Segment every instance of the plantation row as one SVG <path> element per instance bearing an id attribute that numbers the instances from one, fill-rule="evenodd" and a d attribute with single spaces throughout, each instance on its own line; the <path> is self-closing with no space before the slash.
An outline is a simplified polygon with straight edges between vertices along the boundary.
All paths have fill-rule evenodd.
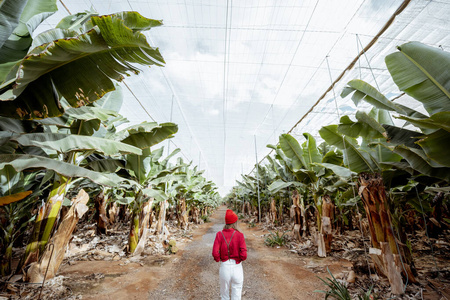
<path id="1" fill-rule="evenodd" d="M 429 236 L 436 237 L 450 226 L 450 216 L 448 208 L 450 173 L 450 158 L 447 151 L 450 141 L 450 54 L 414 41 L 398 47 L 398 52 L 388 55 L 385 60 L 388 70 L 399 89 L 422 104 L 424 109 L 420 112 L 390 100 L 374 87 L 361 80 L 352 80 L 342 92 L 341 97 L 351 96 L 356 106 L 364 101 L 374 106 L 369 112 L 357 111 L 353 120 L 347 115 L 341 116 L 339 124 L 322 127 L 318 132 L 325 142 L 318 145 L 312 134 L 304 133 L 304 140 L 299 141 L 289 134 L 281 134 L 278 145 L 267 145 L 273 150 L 265 159 L 263 164 L 257 166 L 251 175 L 244 175 L 242 180 L 226 198 L 244 213 L 258 214 L 258 200 L 263 214 L 270 223 L 282 223 L 284 214 L 289 214 L 294 221 L 293 236 L 299 240 L 314 233 L 319 256 L 324 257 L 330 252 L 334 233 L 358 227 L 362 230 L 360 216 L 367 218 L 371 243 L 369 252 L 378 274 L 388 277 L 393 293 L 400 294 L 404 292 L 405 283 L 416 282 L 416 273 L 412 256 L 412 249 L 407 237 L 418 229 L 425 229 Z M 405 121 L 401 126 L 394 125 L 392 115 L 396 119 Z"/>
<path id="2" fill-rule="evenodd" d="M 9 8 L 10 12 L 0 11 L 11 18 L 6 20 L 10 26 L 2 32 L 0 43 L 1 58 L 0 63 L 0 158 L 0 239 L 1 275 L 24 274 L 24 281 L 42 282 L 56 274 L 62 262 L 66 249 L 78 220 L 90 209 L 94 209 L 98 234 L 104 234 L 117 219 L 129 214 L 128 254 L 139 254 L 145 245 L 149 227 L 155 215 L 157 221 L 156 234 L 163 234 L 167 210 L 177 217 L 179 228 L 187 229 L 189 217 L 197 223 L 222 201 L 214 184 L 202 176 L 203 171 L 178 157 L 175 163 L 170 161 L 181 149 L 165 150 L 160 143 L 174 136 L 178 129 L 177 124 L 148 122 L 124 128 L 127 120 L 118 113 L 123 102 L 120 87 L 112 81 L 120 81 L 131 72 L 138 74 L 137 64 L 162 66 L 164 61 L 158 49 L 150 46 L 141 31 L 162 25 L 160 21 L 145 18 L 136 12 L 125 12 L 104 16 L 89 11 L 66 17 L 53 29 L 42 33 L 32 39 L 32 33 L 43 19 L 56 10 L 56 0 L 16 1 Z M 17 266 L 12 270 L 13 250 L 19 250 L 25 245 L 25 250 Z"/>

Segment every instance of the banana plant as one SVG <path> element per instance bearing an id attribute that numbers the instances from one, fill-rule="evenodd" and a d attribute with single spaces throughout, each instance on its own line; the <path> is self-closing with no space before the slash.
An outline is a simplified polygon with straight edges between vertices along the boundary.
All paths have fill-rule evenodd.
<path id="1" fill-rule="evenodd" d="M 91 179 L 96 183 L 111 186 L 117 185 L 124 180 L 115 174 L 109 174 L 101 173 L 89 170 L 80 166 L 80 164 L 85 158 L 93 153 L 98 153 L 104 155 L 110 155 L 132 153 L 140 154 L 142 150 L 120 142 L 103 138 L 60 133 L 47 133 L 37 133 L 14 135 L 9 139 L 22 147 L 32 147 L 44 150 L 45 156 L 22 154 L 18 154 L 0 155 L 0 165 L 11 165 L 18 171 L 30 168 L 45 168 L 55 171 L 55 175 L 52 187 L 45 205 L 40 211 L 40 214 L 35 223 L 34 232 L 26 250 L 25 256 L 30 258 L 30 255 L 36 256 L 37 251 L 42 252 L 57 224 L 56 223 L 65 193 L 67 192 L 72 178 L 77 177 L 86 177 Z"/>
<path id="2" fill-rule="evenodd" d="M 134 182 L 135 194 L 136 195 L 133 203 L 132 214 L 133 221 L 130 229 L 129 242 L 129 252 L 133 253 L 138 245 L 147 227 L 149 215 L 154 199 L 158 203 L 162 201 L 166 201 L 167 196 L 164 190 L 156 188 L 156 183 L 151 181 L 163 177 L 172 171 L 166 170 L 167 161 L 174 155 L 179 152 L 179 149 L 174 150 L 160 165 L 159 160 L 163 152 L 163 148 L 156 150 L 153 153 L 149 148 L 155 145 L 174 135 L 178 129 L 177 125 L 170 123 L 165 123 L 161 124 L 145 122 L 134 126 L 129 127 L 112 135 L 110 137 L 130 145 L 135 145 L 142 149 L 142 155 L 136 155 L 130 154 L 126 156 L 126 169 Z M 150 206 L 146 208 L 147 216 L 141 217 L 141 212 L 144 210 L 144 206 Z M 141 244 L 145 242 L 143 238 Z M 152 201 L 147 204 L 148 200 Z"/>
<path id="3" fill-rule="evenodd" d="M 161 24 L 161 22 L 145 18 L 134 12 L 103 16 L 92 16 L 74 27 L 65 18 L 58 28 L 42 33 L 35 38 L 27 56 L 14 66 L 0 87 L 0 110 L 3 115 L 23 119 L 42 118 L 60 116 L 68 106 L 79 107 L 94 102 L 115 88 L 112 80 L 122 80 L 124 75 L 131 71 L 137 74 L 138 70 L 129 63 L 161 66 L 164 62 L 158 50 L 149 46 L 142 31 Z M 88 136 L 74 138 L 60 133 L 43 132 L 38 134 L 15 136 L 8 139 L 8 143 L 15 143 L 27 147 L 44 147 L 47 151 L 47 157 L 38 157 L 31 155 L 5 154 L 0 159 L 0 164 L 11 165 L 18 171 L 26 168 L 39 167 L 54 169 L 58 174 L 49 197 L 47 212 L 48 216 L 43 229 L 36 225 L 32 241 L 27 247 L 26 253 L 28 257 L 39 248 L 43 249 L 54 227 L 63 196 L 72 177 L 81 176 L 95 178 L 98 183 L 110 185 L 120 182 L 116 174 L 102 174 L 76 166 L 90 154 L 97 152 L 108 156 L 116 152 L 141 154 L 141 149 L 111 140 L 104 146 L 98 138 Z M 81 129 L 94 125 L 99 122 L 81 122 L 72 124 L 81 135 Z M 83 156 L 75 152 L 84 151 Z M 64 161 L 54 160 L 57 156 Z M 64 154 L 70 150 L 69 156 Z M 81 14 L 77 19 L 84 18 Z"/>
<path id="4" fill-rule="evenodd" d="M 3 221 L 0 224 L 0 238 L 1 242 L 0 251 L 1 262 L 0 269 L 0 275 L 5 276 L 11 274 L 12 253 L 13 245 L 18 244 L 22 244 L 21 239 L 28 224 L 33 221 L 34 217 L 31 212 L 38 204 L 38 196 L 44 192 L 48 184 L 49 176 L 45 176 L 45 173 L 40 171 L 34 172 L 17 172 L 10 166 L 6 166 L 0 170 L 0 209 Z"/>
<path id="5" fill-rule="evenodd" d="M 322 192 L 321 185 L 324 179 L 332 175 L 327 169 L 334 169 L 334 173 L 344 178 L 351 178 L 352 174 L 339 165 L 340 158 L 332 151 L 324 155 L 320 153 L 313 136 L 307 133 L 303 133 L 306 140 L 301 146 L 295 138 L 288 134 L 282 134 L 279 139 L 280 141 L 280 146 L 285 155 L 289 160 L 286 165 L 288 166 L 298 182 L 305 184 L 312 194 L 312 195 L 316 209 L 317 223 L 319 230 L 321 226 L 322 204 L 321 197 Z M 333 159 L 337 164 L 329 164 Z"/>
<path id="6" fill-rule="evenodd" d="M 202 176 L 203 171 L 198 171 L 196 166 L 192 169 L 185 165 L 183 172 L 185 175 L 178 180 L 176 187 L 177 193 L 175 197 L 177 202 L 177 207 L 178 223 L 181 228 L 186 229 L 188 228 L 188 216 L 191 210 L 196 208 L 204 198 L 203 195 L 213 190 L 214 186 L 213 182 L 205 180 L 207 179 Z"/>
<path id="7" fill-rule="evenodd" d="M 373 122 L 375 118 L 369 118 L 359 111 L 356 116 L 359 122 L 354 122 L 342 118 L 339 126 L 331 125 L 321 129 L 321 135 L 328 142 L 344 150 L 347 160 L 348 167 L 358 172 L 369 170 L 373 172 L 389 168 L 408 172 L 416 180 L 420 180 L 424 176 L 435 178 L 436 182 L 443 181 L 447 184 L 449 179 L 449 163 L 445 147 L 450 140 L 449 129 L 447 125 L 450 105 L 450 92 L 449 77 L 445 69 L 450 65 L 450 54 L 440 50 L 415 42 L 411 42 L 398 47 L 399 52 L 391 54 L 386 57 L 386 64 L 395 82 L 400 89 L 420 102 L 430 116 L 425 115 L 410 108 L 390 101 L 372 86 L 360 80 L 352 80 L 342 93 L 343 98 L 353 92 L 352 99 L 357 105 L 360 101 L 366 101 L 379 109 L 380 112 L 391 111 L 400 115 L 398 118 L 402 119 L 417 127 L 417 131 L 394 126 L 386 121 Z M 378 194 L 381 198 L 385 198 L 384 185 L 381 178 L 365 173 L 360 173 L 360 195 L 364 202 L 370 225 L 372 246 L 379 249 L 383 247 L 384 243 L 388 244 L 392 253 L 401 255 L 407 263 L 403 273 L 411 280 L 415 280 L 410 268 L 412 261 L 405 253 L 407 249 L 398 254 L 395 237 L 390 230 L 391 217 L 387 202 L 372 196 Z M 366 137 L 371 134 L 381 134 L 375 142 L 375 147 L 391 151 L 389 159 L 379 151 L 378 155 L 357 145 L 351 138 L 351 130 L 359 127 L 359 134 Z M 394 280 L 389 273 L 388 266 L 375 262 L 378 267 L 390 280 Z M 402 293 L 402 289 L 398 287 L 394 293 Z M 338 134 L 338 130 L 347 135 Z M 389 216 L 380 219 L 380 215 Z M 369 129 L 364 134 L 364 129 Z"/>

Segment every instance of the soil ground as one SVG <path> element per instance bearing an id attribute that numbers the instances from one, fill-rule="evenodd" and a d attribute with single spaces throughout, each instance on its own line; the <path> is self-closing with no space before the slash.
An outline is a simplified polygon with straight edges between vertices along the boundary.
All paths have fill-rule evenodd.
<path id="1" fill-rule="evenodd" d="M 179 246 L 180 250 L 176 255 L 164 256 L 150 256 L 136 262 L 120 261 L 78 261 L 71 265 L 67 264 L 62 267 L 58 275 L 64 275 L 64 285 L 69 286 L 73 296 L 84 299 L 219 299 L 219 264 L 214 261 L 211 255 L 215 234 L 222 229 L 226 209 L 223 205 L 210 218 L 211 222 L 203 224 L 193 232 L 192 242 Z M 325 278 L 328 274 L 326 267 L 334 274 L 350 270 L 352 265 L 350 261 L 332 257 L 326 258 L 303 257 L 284 248 L 271 248 L 264 245 L 264 237 L 265 231 L 256 227 L 250 228 L 245 224 L 240 224 L 239 228 L 245 235 L 248 251 L 248 259 L 243 263 L 244 277 L 243 299 L 323 299 L 325 295 L 314 291 L 326 288 L 317 276 Z"/>

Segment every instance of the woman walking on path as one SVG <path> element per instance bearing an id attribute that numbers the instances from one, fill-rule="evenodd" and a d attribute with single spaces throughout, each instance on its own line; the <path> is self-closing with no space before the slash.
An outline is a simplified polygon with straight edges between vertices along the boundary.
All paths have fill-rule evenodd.
<path id="1" fill-rule="evenodd" d="M 216 262 L 221 262 L 219 274 L 220 278 L 220 294 L 222 300 L 226 300 L 230 299 L 230 286 L 231 288 L 231 300 L 237 300 L 241 299 L 243 283 L 243 270 L 241 262 L 247 259 L 247 250 L 244 236 L 237 228 L 238 216 L 231 210 L 227 210 L 225 216 L 225 224 L 224 229 L 216 234 L 212 254 Z"/>

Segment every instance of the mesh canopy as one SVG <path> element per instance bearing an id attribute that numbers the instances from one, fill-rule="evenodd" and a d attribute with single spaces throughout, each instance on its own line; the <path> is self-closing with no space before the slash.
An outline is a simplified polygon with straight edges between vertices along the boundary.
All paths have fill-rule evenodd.
<path id="1" fill-rule="evenodd" d="M 153 120 L 160 123 L 171 121 L 179 124 L 179 131 L 170 142 L 170 150 L 180 146 L 182 156 L 206 171 L 206 177 L 217 184 L 223 196 L 241 175 L 253 169 L 257 155 L 259 161 L 271 151 L 266 144 L 276 144 L 281 133 L 289 131 L 302 142 L 302 132 L 309 132 L 319 140 L 318 130 L 323 126 L 339 122 L 339 116 L 356 113 L 356 109 L 350 97 L 343 99 L 338 96 L 349 80 L 359 78 L 378 88 L 390 99 L 401 95 L 391 78 L 384 62 L 384 56 L 395 51 L 397 46 L 409 41 L 416 41 L 450 50 L 450 3 L 435 1 L 362 0 L 332 1 L 309 0 L 301 1 L 231 1 L 196 0 L 192 1 L 122 0 L 63 0 L 58 2 L 59 11 L 40 26 L 39 32 L 54 27 L 62 17 L 92 8 L 101 14 L 132 10 L 140 12 L 144 17 L 164 20 L 164 26 L 145 32 L 151 46 L 158 47 L 167 63 L 164 68 L 144 68 L 139 76 L 131 76 L 121 83 L 124 94 L 124 104 L 121 113 L 133 124 Z M 408 4 L 373 44 L 325 95 L 331 85 L 389 21 L 402 4 Z M 404 95 L 394 100 L 421 111 L 420 104 Z M 363 102 L 357 109 L 370 109 Z"/>

